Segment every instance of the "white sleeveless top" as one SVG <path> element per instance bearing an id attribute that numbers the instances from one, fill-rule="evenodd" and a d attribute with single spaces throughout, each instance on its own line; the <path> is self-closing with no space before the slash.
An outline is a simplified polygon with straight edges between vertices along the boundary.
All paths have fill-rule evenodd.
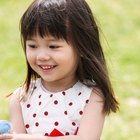
<path id="1" fill-rule="evenodd" d="M 25 126 L 27 133 L 32 134 L 40 134 L 48 136 L 57 136 L 72 135 L 76 135 L 79 127 L 82 116 L 84 113 L 84 109 L 89 100 L 92 90 L 92 88 L 90 88 L 78 81 L 74 86 L 64 91 L 55 93 L 51 93 L 51 92 L 46 90 L 41 83 L 42 82 L 39 78 L 36 82 L 36 88 L 31 96 L 27 101 L 21 101 L 21 106 L 23 118 Z"/>

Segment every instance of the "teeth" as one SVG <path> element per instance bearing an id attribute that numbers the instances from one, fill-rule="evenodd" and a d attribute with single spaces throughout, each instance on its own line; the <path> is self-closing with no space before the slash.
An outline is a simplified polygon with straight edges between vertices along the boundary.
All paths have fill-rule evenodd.
<path id="1" fill-rule="evenodd" d="M 50 69 L 54 67 L 55 66 L 41 66 L 43 70 L 44 69 Z"/>

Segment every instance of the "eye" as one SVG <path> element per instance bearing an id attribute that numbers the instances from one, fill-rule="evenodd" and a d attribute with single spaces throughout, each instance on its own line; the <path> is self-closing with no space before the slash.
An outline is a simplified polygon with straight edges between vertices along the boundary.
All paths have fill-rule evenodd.
<path id="1" fill-rule="evenodd" d="M 28 44 L 27 46 L 31 48 L 37 48 L 37 46 L 36 45 Z"/>
<path id="2" fill-rule="evenodd" d="M 50 45 L 49 48 L 54 49 L 59 48 L 61 46 L 54 45 Z"/>

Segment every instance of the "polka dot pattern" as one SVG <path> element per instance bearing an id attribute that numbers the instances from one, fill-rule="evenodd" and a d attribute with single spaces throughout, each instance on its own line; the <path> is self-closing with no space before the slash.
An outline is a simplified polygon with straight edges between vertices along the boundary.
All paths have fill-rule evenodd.
<path id="1" fill-rule="evenodd" d="M 26 124 L 25 127 L 26 128 L 28 129 L 30 127 L 29 124 Z"/>
<path id="2" fill-rule="evenodd" d="M 65 96 L 66 94 L 63 90 L 62 94 Z"/>
<path id="3" fill-rule="evenodd" d="M 87 99 L 86 102 L 87 103 L 90 101 Z"/>
<path id="4" fill-rule="evenodd" d="M 44 134 L 45 136 L 49 136 L 49 134 L 47 133 Z"/>
<path id="5" fill-rule="evenodd" d="M 60 124 L 57 122 L 55 122 L 54 125 L 57 126 Z"/>
<path id="6" fill-rule="evenodd" d="M 48 114 L 47 110 L 46 112 L 45 110 L 44 115 L 47 116 Z"/>
<path id="7" fill-rule="evenodd" d="M 36 113 L 34 113 L 33 116 L 34 119 L 36 117 Z"/>
<path id="8" fill-rule="evenodd" d="M 70 133 L 68 132 L 66 132 L 65 135 L 70 135 Z"/>
<path id="9" fill-rule="evenodd" d="M 24 116 L 25 127 L 27 132 L 31 133 L 30 131 L 34 130 L 35 132 L 31 132 L 33 133 L 39 132 L 46 136 L 70 135 L 74 135 L 77 134 L 77 129 L 79 126 L 80 121 L 83 114 L 84 114 L 84 110 L 85 106 L 89 101 L 91 90 L 87 89 L 87 87 L 86 87 L 80 83 L 79 83 L 76 88 L 78 89 L 74 90 L 76 86 L 74 86 L 68 90 L 64 91 L 62 91 L 59 93 L 50 93 L 50 91 L 47 95 L 47 91 L 42 90 L 42 89 L 37 86 L 37 90 L 34 91 L 36 91 L 33 95 L 35 96 L 31 96 L 31 101 L 25 102 L 22 106 L 23 111 L 25 109 L 26 114 L 22 116 Z M 24 109 L 23 107 L 24 104 Z M 55 131 L 53 130 L 56 129 Z"/>
<path id="10" fill-rule="evenodd" d="M 53 97 L 53 94 L 51 94 L 50 97 Z"/>
<path id="11" fill-rule="evenodd" d="M 79 96 L 83 93 L 79 92 L 78 95 Z"/>
<path id="12" fill-rule="evenodd" d="M 40 106 L 42 103 L 43 102 L 39 102 L 38 105 Z"/>
<path id="13" fill-rule="evenodd" d="M 77 124 L 74 122 L 72 122 L 72 125 L 75 126 Z"/>
<path id="14" fill-rule="evenodd" d="M 70 101 L 69 106 L 72 106 L 74 104 L 71 102 Z"/>
<path id="15" fill-rule="evenodd" d="M 65 113 L 63 114 L 68 115 L 68 112 L 66 111 L 63 112 Z"/>
<path id="16" fill-rule="evenodd" d="M 30 108 L 32 106 L 29 104 L 27 104 L 27 108 Z"/>
<path id="17" fill-rule="evenodd" d="M 82 115 L 83 115 L 83 111 L 79 111 L 79 114 Z"/>
<path id="18" fill-rule="evenodd" d="M 39 125 L 38 121 L 37 123 L 36 121 L 35 126 L 38 127 Z"/>
<path id="19" fill-rule="evenodd" d="M 57 99 L 56 101 L 55 99 L 54 104 L 57 105 L 58 103 Z"/>

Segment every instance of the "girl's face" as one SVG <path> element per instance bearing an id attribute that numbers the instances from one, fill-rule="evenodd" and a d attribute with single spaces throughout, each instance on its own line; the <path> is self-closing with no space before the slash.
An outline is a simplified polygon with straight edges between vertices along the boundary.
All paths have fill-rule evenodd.
<path id="1" fill-rule="evenodd" d="M 73 47 L 73 46 L 70 45 L 65 41 L 61 39 L 57 39 L 51 36 L 47 36 L 43 38 L 42 38 L 39 36 L 35 36 L 31 38 L 29 38 L 26 42 L 26 54 L 27 60 L 33 70 L 42 78 L 44 85 L 47 85 L 53 83 L 57 84 L 68 83 L 72 82 L 76 80 L 76 72 L 78 61 L 78 57 L 76 52 Z"/>

